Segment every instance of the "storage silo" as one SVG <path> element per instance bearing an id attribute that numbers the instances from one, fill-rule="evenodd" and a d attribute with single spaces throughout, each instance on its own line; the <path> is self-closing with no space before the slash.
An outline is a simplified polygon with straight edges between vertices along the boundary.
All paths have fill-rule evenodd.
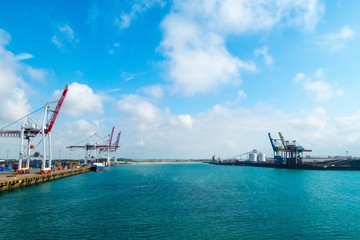
<path id="1" fill-rule="evenodd" d="M 256 152 L 253 152 L 249 153 L 249 161 L 252 162 L 256 162 L 257 160 L 257 153 Z"/>
<path id="2" fill-rule="evenodd" d="M 257 157 L 257 161 L 262 162 L 266 162 L 266 155 L 263 153 L 258 153 Z"/>

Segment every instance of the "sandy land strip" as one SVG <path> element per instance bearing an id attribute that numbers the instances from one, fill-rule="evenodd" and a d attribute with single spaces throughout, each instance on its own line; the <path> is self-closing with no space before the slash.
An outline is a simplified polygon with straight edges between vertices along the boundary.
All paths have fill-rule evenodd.
<path id="1" fill-rule="evenodd" d="M 159 161 L 153 160 L 155 161 L 148 160 L 150 161 L 130 161 L 126 163 L 130 164 L 134 164 L 138 165 L 143 164 L 201 164 L 204 162 L 198 161 L 185 160 L 181 161 Z"/>

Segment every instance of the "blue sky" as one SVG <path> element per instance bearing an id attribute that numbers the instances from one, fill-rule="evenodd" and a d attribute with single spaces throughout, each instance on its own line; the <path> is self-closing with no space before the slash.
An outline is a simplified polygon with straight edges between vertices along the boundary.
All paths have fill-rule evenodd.
<path id="1" fill-rule="evenodd" d="M 13 0 L 0 2 L 0 126 L 5 126 L 49 102 L 57 100 L 65 85 L 69 84 L 69 91 L 52 133 L 54 152 L 67 158 L 71 154 L 65 147 L 79 142 L 95 133 L 105 137 L 115 125 L 116 132 L 122 130 L 121 148 L 115 156 L 134 158 L 210 158 L 213 154 L 225 158 L 256 149 L 271 156 L 271 148 L 267 135 L 268 131 L 275 137 L 280 130 L 288 141 L 295 140 L 304 147 L 313 150 L 312 156 L 345 155 L 346 150 L 352 156 L 360 156 L 360 108 L 358 102 L 358 92 L 360 88 L 359 58 L 359 1 L 282 0 L 258 1 L 245 0 L 179 1 L 152 0 L 116 1 L 109 0 L 77 1 Z M 18 139 L 1 139 L 0 157 L 4 158 L 9 150 L 10 157 L 16 158 L 18 153 Z M 72 152 L 73 156 L 81 157 L 82 153 Z M 20 128 L 14 125 L 6 129 Z"/>

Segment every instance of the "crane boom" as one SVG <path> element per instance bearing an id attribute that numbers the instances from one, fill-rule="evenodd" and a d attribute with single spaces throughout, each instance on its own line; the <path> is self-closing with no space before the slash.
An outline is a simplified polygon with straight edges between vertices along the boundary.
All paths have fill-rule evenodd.
<path id="1" fill-rule="evenodd" d="M 274 152 L 277 151 L 277 148 L 274 143 L 274 139 L 272 138 L 270 133 L 268 133 L 268 136 L 272 147 Z"/>
<path id="2" fill-rule="evenodd" d="M 278 132 L 280 139 L 284 148 L 286 148 L 286 143 L 283 136 L 281 132 Z"/>
<path id="3" fill-rule="evenodd" d="M 121 134 L 121 131 L 120 131 L 117 136 L 117 138 L 114 144 L 115 150 L 119 147 L 119 143 Z"/>
<path id="4" fill-rule="evenodd" d="M 109 142 L 109 146 L 111 146 L 113 136 L 114 132 L 114 128 L 116 127 L 113 127 L 110 135 Z"/>
<path id="5" fill-rule="evenodd" d="M 52 129 L 57 117 L 63 103 L 66 95 L 68 91 L 68 85 L 66 85 L 61 97 L 58 102 L 58 103 L 48 124 L 46 129 L 45 130 L 45 134 L 46 134 L 50 133 Z"/>

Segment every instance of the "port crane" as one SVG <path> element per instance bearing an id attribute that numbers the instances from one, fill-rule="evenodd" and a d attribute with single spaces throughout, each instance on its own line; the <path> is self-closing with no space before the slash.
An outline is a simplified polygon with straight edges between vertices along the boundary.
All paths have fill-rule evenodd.
<path id="1" fill-rule="evenodd" d="M 119 141 L 120 143 L 121 130 L 118 134 L 116 139 L 114 143 L 112 143 L 115 127 L 113 127 L 110 134 L 108 135 L 109 139 L 105 141 L 96 133 L 84 140 L 78 144 L 65 147 L 71 150 L 74 149 L 84 149 L 85 153 L 84 164 L 87 164 L 88 162 L 93 156 L 91 156 L 94 152 L 95 156 L 95 159 L 98 160 L 98 158 L 102 155 L 106 155 L 106 160 L 105 165 L 109 166 L 110 164 L 110 153 L 112 152 L 116 152 L 119 147 L 120 149 Z M 96 137 L 102 141 L 104 143 L 91 143 L 88 141 L 92 138 L 95 138 Z M 87 143 L 83 145 L 81 145 L 81 144 L 86 141 Z"/>
<path id="2" fill-rule="evenodd" d="M 279 138 L 280 139 L 274 139 L 272 138 L 270 133 L 268 133 L 268 135 L 270 142 L 271 143 L 274 155 L 274 163 L 279 164 L 285 164 L 289 166 L 293 166 L 298 165 L 303 163 L 303 153 L 306 152 L 312 152 L 312 150 L 306 149 L 305 150 L 302 146 L 296 145 L 296 141 L 288 142 L 290 141 L 285 141 L 285 140 L 281 132 L 278 132 Z"/>
<path id="3" fill-rule="evenodd" d="M 0 137 L 11 138 L 20 138 L 20 149 L 19 154 L 18 167 L 16 172 L 19 174 L 25 173 L 29 173 L 30 165 L 30 159 L 35 158 L 42 157 L 41 174 L 51 173 L 52 154 L 51 141 L 51 132 L 66 96 L 68 89 L 68 85 L 66 85 L 59 100 L 58 101 L 54 111 L 50 109 L 50 103 L 46 103 L 43 107 L 37 110 L 1 129 L 0 130 Z M 44 113 L 41 124 L 38 123 L 30 116 L 41 110 L 44 110 Z M 4 129 L 21 120 L 24 120 L 20 130 L 4 130 Z M 41 156 L 39 152 L 35 152 L 35 149 L 42 143 L 43 152 Z M 51 112 L 53 114 L 49 116 Z"/>

